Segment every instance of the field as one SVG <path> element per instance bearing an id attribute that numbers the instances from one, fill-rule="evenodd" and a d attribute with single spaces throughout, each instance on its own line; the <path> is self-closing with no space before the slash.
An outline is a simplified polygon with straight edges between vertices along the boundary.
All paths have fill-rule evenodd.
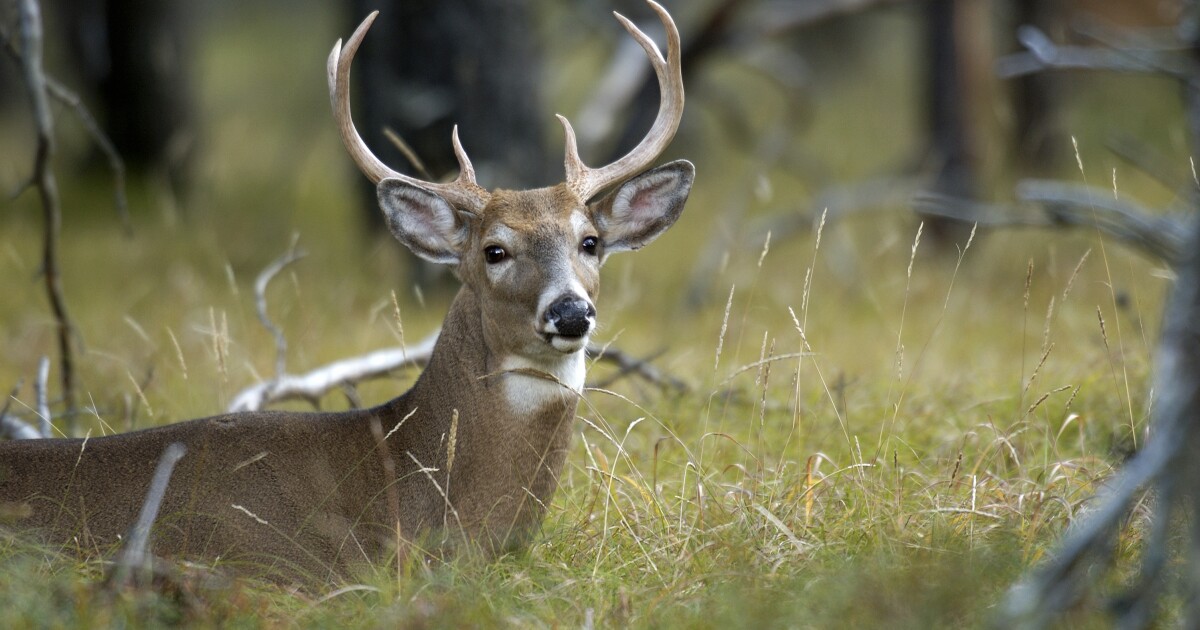
<path id="1" fill-rule="evenodd" d="M 770 165 L 735 144 L 698 95 L 671 155 L 695 161 L 698 181 L 680 224 L 643 252 L 614 257 L 604 270 L 600 340 L 653 363 L 689 385 L 679 392 L 627 377 L 587 391 L 563 480 L 539 539 L 529 550 L 483 566 L 467 561 L 432 567 L 383 561 L 373 573 L 310 593 L 243 581 L 152 594 L 99 589 L 102 560 L 46 552 L 0 532 L 0 627 L 107 627 L 118 623 L 265 626 L 412 626 L 969 627 L 987 624 L 1008 587 L 1047 553 L 1117 467 L 1144 441 L 1153 402 L 1149 379 L 1170 269 L 1092 231 L 980 231 L 962 251 L 936 251 L 929 234 L 902 199 L 881 210 L 821 220 L 812 201 L 825 185 L 852 183 L 912 159 L 918 150 L 916 100 L 908 79 L 917 61 L 895 40 L 911 26 L 905 14 L 884 13 L 875 25 L 881 51 L 864 64 L 869 78 L 818 81 L 809 127 L 795 132 L 794 143 L 823 164 L 822 176 L 799 172 L 798 160 Z M 122 234 L 111 208 L 111 185 L 105 172 L 61 170 L 65 212 L 62 264 L 68 305 L 79 327 L 82 433 L 97 435 L 219 413 L 237 391 L 274 373 L 274 344 L 254 313 L 253 278 L 295 240 L 308 256 L 279 276 L 268 293 L 272 316 L 288 334 L 287 368 L 298 373 L 333 360 L 420 338 L 439 326 L 450 293 L 415 294 L 406 284 L 408 259 L 393 241 L 361 233 L 353 174 L 328 117 L 322 63 L 337 32 L 328 18 L 316 34 L 263 8 L 223 26 L 198 61 L 202 116 L 208 131 L 190 196 L 178 200 L 153 181 L 130 188 L 134 234 Z M 1134 135 L 1188 168 L 1174 86 L 1161 81 L 1093 78 L 1069 83 L 1077 93 L 1064 118 L 1080 149 L 1055 177 L 1107 188 L 1152 205 L 1170 202 L 1172 191 L 1103 151 L 1104 138 L 1118 131 Z M 0 214 L 0 388 L 20 383 L 11 408 L 28 416 L 37 362 L 54 349 L 54 327 L 38 278 L 41 224 L 35 196 L 27 193 Z M 764 135 L 779 118 L 782 98 L 729 67 L 717 67 L 700 81 L 737 82 L 766 93 L 747 124 Z M 25 171 L 23 117 L 3 121 L 2 190 L 15 189 Z M 749 239 L 747 224 L 771 210 L 812 216 L 813 229 L 783 237 Z M 358 388 L 363 401 L 378 403 L 403 391 L 417 374 L 405 372 Z M 990 147 L 985 155 L 1002 199 L 1013 179 Z M 83 154 L 87 145 L 70 122 L 63 122 L 63 154 Z M 1135 512 L 1117 555 L 1138 549 L 1141 512 Z M 1073 622 L 1100 625 L 1099 612 L 1085 608 Z M 345 408 L 345 396 L 333 392 L 322 401 L 323 408 Z M 589 380 L 607 382 L 612 368 L 596 365 Z M 880 109 L 879 92 L 902 95 Z"/>

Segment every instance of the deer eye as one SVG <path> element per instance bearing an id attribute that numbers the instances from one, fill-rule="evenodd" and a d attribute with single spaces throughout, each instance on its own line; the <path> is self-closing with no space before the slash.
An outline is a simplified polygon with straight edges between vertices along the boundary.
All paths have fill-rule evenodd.
<path id="1" fill-rule="evenodd" d="M 581 243 L 581 249 L 586 253 L 594 256 L 597 254 L 598 238 L 594 236 L 588 236 L 583 239 Z"/>
<path id="2" fill-rule="evenodd" d="M 507 256 L 507 252 L 501 247 L 493 245 L 485 248 L 484 251 L 484 257 L 487 264 L 496 264 L 504 260 Z"/>

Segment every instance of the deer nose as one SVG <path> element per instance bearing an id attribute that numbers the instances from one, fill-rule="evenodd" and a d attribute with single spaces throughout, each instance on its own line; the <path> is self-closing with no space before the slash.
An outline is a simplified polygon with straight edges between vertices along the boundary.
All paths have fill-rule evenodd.
<path id="1" fill-rule="evenodd" d="M 544 317 L 548 332 L 568 337 L 580 337 L 589 333 L 596 314 L 595 308 L 589 301 L 574 295 L 567 294 L 557 299 L 547 308 Z"/>

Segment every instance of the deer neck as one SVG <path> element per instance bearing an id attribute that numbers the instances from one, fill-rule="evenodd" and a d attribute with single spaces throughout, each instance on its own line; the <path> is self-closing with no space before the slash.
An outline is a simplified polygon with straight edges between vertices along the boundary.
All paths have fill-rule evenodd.
<path id="1" fill-rule="evenodd" d="M 469 287 L 463 286 L 452 303 L 426 370 L 413 388 L 411 397 L 448 402 L 452 398 L 460 414 L 475 410 L 492 415 L 503 415 L 513 422 L 541 415 L 548 410 L 573 413 L 582 388 L 586 370 L 584 352 L 540 357 L 527 357 L 505 350 L 504 331 L 491 330 L 487 325 L 477 297 Z"/>
<path id="2" fill-rule="evenodd" d="M 451 519 L 444 516 L 445 500 L 427 475 L 412 475 L 401 485 L 415 484 L 412 490 L 427 497 L 426 508 L 453 529 L 456 518 L 463 528 L 506 545 L 512 542 L 512 534 L 529 531 L 536 526 L 552 498 L 565 458 L 584 373 L 583 351 L 546 362 L 502 353 L 503 340 L 489 339 L 479 302 L 472 290 L 464 286 L 453 301 L 426 369 L 409 392 L 392 403 L 392 415 L 409 416 L 391 443 L 392 454 L 404 469 L 419 460 L 421 466 L 438 469 L 433 474 L 457 512 Z"/>

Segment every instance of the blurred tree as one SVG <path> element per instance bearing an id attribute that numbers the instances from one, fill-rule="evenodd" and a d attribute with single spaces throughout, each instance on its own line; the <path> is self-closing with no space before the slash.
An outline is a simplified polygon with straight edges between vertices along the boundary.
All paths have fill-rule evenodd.
<path id="1" fill-rule="evenodd" d="M 98 97 L 98 116 L 117 150 L 134 171 L 164 171 L 177 186 L 182 184 L 195 139 L 193 101 L 188 72 L 189 27 L 184 4 L 175 0 L 58 0 L 55 5 L 66 27 L 71 50 L 84 88 Z"/>
<path id="2" fill-rule="evenodd" d="M 347 5 L 347 33 L 372 11 L 380 10 L 370 36 L 362 44 L 353 77 L 358 93 L 358 127 L 366 142 L 383 161 L 403 173 L 440 180 L 456 173 L 458 169 L 451 142 L 452 128 L 457 124 L 462 142 L 484 187 L 529 188 L 548 184 L 558 174 L 542 133 L 548 117 L 542 106 L 538 50 L 529 3 L 525 0 L 356 0 Z M 361 188 L 367 226 L 376 231 L 384 229 L 374 187 L 364 179 Z M 443 268 L 413 259 L 413 282 L 428 286 L 434 279 L 448 277 Z M 385 128 L 395 132 L 425 165 L 429 174 L 420 173 L 385 134 Z"/>
<path id="3" fill-rule="evenodd" d="M 371 35 L 365 40 L 355 65 L 354 79 L 359 93 L 359 126 L 365 140 L 384 162 L 405 173 L 421 176 L 383 133 L 389 127 L 411 147 L 435 179 L 453 175 L 458 169 L 450 141 L 453 126 L 458 124 L 460 136 L 484 187 L 523 188 L 544 185 L 559 176 L 542 135 L 549 118 L 542 105 L 538 48 L 528 1 L 523 0 L 358 0 L 349 5 L 348 23 L 355 27 L 370 11 L 380 10 Z M 370 224 L 382 228 L 373 186 L 364 191 Z"/>
<path id="4" fill-rule="evenodd" d="M 925 5 L 927 72 L 925 85 L 930 158 L 933 165 L 932 193 L 955 199 L 971 199 L 977 195 L 976 154 L 968 104 L 971 100 L 967 87 L 964 47 L 967 40 L 964 0 L 929 0 Z M 942 216 L 924 216 L 933 244 L 952 249 L 954 244 L 964 242 L 971 228 L 967 223 Z"/>
<path id="5" fill-rule="evenodd" d="M 1057 115 L 1057 96 L 1054 78 L 1042 74 L 1029 74 L 1017 79 L 1013 86 L 1014 130 L 1017 151 L 1018 169 L 1027 173 L 1042 173 L 1054 165 L 1063 153 L 1066 147 Z M 1061 0 L 1016 0 L 1014 17 L 1017 27 L 1031 25 L 1058 39 L 1062 38 L 1064 9 Z"/>

